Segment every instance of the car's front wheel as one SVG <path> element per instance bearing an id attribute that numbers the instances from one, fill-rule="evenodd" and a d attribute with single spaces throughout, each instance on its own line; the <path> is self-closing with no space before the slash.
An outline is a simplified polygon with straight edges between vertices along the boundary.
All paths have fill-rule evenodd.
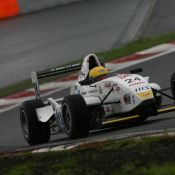
<path id="1" fill-rule="evenodd" d="M 84 137 L 88 135 L 89 133 L 89 114 L 88 109 L 86 105 L 86 103 L 84 99 L 81 95 L 68 95 L 70 96 L 66 96 L 63 100 L 62 106 L 63 122 L 65 130 L 65 131 L 70 138 Z"/>

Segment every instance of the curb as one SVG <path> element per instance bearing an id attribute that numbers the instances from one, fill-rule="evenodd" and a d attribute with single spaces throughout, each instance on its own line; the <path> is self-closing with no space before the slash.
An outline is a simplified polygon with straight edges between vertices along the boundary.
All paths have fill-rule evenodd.
<path id="1" fill-rule="evenodd" d="M 106 142 L 107 141 L 116 141 L 124 139 L 140 139 L 146 137 L 152 137 L 169 136 L 175 136 L 175 129 L 173 128 L 174 129 L 162 130 L 158 130 L 148 131 L 132 133 L 128 134 L 124 134 L 119 136 L 118 135 L 116 136 L 104 138 L 100 139 L 97 141 L 94 140 L 90 141 L 84 141 L 77 143 L 71 144 L 59 145 L 59 146 L 37 149 L 34 150 L 30 153 L 42 153 L 52 151 L 59 151 L 70 150 L 79 147 L 88 147 L 89 145 Z"/>
<path id="2" fill-rule="evenodd" d="M 117 71 L 128 67 L 134 65 L 160 57 L 160 56 L 168 54 L 175 51 L 175 41 L 166 44 L 162 44 L 152 48 L 142 51 L 133 54 L 128 56 L 112 60 L 112 61 L 107 63 L 106 66 L 108 68 L 112 71 Z M 76 72 L 57 80 L 50 82 L 42 84 L 40 86 L 41 93 L 43 97 L 63 90 L 69 87 L 73 83 L 74 83 L 78 76 L 78 73 Z M 32 89 L 28 89 L 19 93 L 0 99 L 0 113 L 7 111 L 16 107 L 20 105 L 23 101 L 32 99 L 35 95 L 33 87 Z"/>
<path id="3" fill-rule="evenodd" d="M 164 137 L 171 136 L 175 136 L 175 128 L 169 128 L 171 129 L 157 130 L 147 131 L 124 134 L 121 134 L 113 136 L 103 137 L 105 138 L 99 138 L 97 141 L 97 138 L 91 139 L 89 142 L 89 139 L 82 139 L 78 141 L 72 141 L 62 144 L 57 144 L 46 146 L 41 146 L 43 145 L 38 146 L 19 149 L 9 151 L 5 152 L 1 152 L 0 155 L 5 156 L 12 156 L 30 153 L 34 154 L 37 153 L 43 153 L 53 151 L 62 151 L 69 150 L 80 147 L 87 147 L 91 145 L 96 145 L 101 143 L 105 143 L 107 141 L 118 141 L 124 139 L 141 139 L 145 137 L 159 137 L 166 136 Z"/>

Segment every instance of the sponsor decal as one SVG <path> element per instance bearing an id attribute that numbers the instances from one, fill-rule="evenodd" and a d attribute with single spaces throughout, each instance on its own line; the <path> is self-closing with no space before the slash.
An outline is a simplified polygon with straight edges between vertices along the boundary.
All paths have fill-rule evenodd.
<path id="1" fill-rule="evenodd" d="M 113 111 L 113 108 L 110 106 L 105 106 L 105 112 L 109 112 Z"/>
<path id="2" fill-rule="evenodd" d="M 85 79 L 85 74 L 82 70 L 80 73 L 82 77 L 83 76 Z"/>
<path id="3" fill-rule="evenodd" d="M 97 93 L 97 90 L 95 89 L 93 90 L 88 91 L 89 94 Z"/>
<path id="4" fill-rule="evenodd" d="M 144 91 L 150 90 L 150 87 L 148 86 L 141 86 L 143 87 L 139 87 L 135 89 L 135 91 L 136 93 Z"/>
<path id="5" fill-rule="evenodd" d="M 123 97 L 125 104 L 131 104 L 131 98 L 130 94 L 125 94 Z"/>
<path id="6" fill-rule="evenodd" d="M 119 90 L 120 92 L 120 86 L 119 88 L 118 84 L 113 84 L 113 87 L 114 91 L 118 92 Z"/>
<path id="7" fill-rule="evenodd" d="M 147 91 L 138 93 L 137 94 L 140 98 L 141 99 L 143 100 L 153 98 L 153 95 L 152 90 Z"/>
<path id="8" fill-rule="evenodd" d="M 85 92 L 82 92 L 81 95 L 86 95 L 87 94 L 86 90 Z"/>
<path id="9" fill-rule="evenodd" d="M 102 87 L 99 87 L 99 93 L 102 94 Z"/>
<path id="10" fill-rule="evenodd" d="M 117 78 L 124 79 L 130 76 L 129 74 L 120 74 L 116 76 L 119 77 Z"/>
<path id="11" fill-rule="evenodd" d="M 104 86 L 106 87 L 104 88 L 111 89 L 112 87 L 112 83 L 110 82 L 105 82 Z"/>
<path id="12" fill-rule="evenodd" d="M 144 82 L 137 82 L 129 85 L 130 86 L 134 86 L 146 83 Z"/>
<path id="13" fill-rule="evenodd" d="M 80 66 L 82 65 L 79 63 L 76 64 L 74 64 L 66 66 L 58 67 L 50 69 L 50 71 L 57 71 L 65 69 L 68 69 Z"/>
<path id="14" fill-rule="evenodd" d="M 136 97 L 132 96 L 132 103 L 136 104 L 135 103 L 135 98 Z"/>

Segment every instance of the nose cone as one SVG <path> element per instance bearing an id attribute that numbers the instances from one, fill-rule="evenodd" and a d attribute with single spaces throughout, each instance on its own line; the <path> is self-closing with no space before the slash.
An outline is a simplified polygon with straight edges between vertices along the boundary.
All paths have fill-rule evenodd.
<path id="1" fill-rule="evenodd" d="M 151 89 L 146 79 L 139 75 L 135 74 L 120 74 L 116 76 L 116 80 L 114 81 L 117 81 L 120 85 L 121 86 L 122 86 L 124 90 L 129 92 L 131 94 L 137 97 L 142 101 L 153 98 L 153 94 Z"/>

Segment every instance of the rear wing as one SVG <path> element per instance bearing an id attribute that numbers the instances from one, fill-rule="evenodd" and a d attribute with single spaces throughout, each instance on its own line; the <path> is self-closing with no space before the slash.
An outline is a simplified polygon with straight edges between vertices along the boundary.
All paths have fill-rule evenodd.
<path id="1" fill-rule="evenodd" d="M 71 72 L 80 70 L 81 69 L 81 65 L 83 64 L 79 63 L 76 63 L 78 64 L 73 64 L 65 66 L 57 67 L 49 69 L 45 71 L 35 72 L 31 72 L 31 78 L 33 86 L 35 91 L 35 95 L 36 99 L 40 99 L 40 91 L 38 79 L 40 79 L 56 75 L 58 75 Z"/>

